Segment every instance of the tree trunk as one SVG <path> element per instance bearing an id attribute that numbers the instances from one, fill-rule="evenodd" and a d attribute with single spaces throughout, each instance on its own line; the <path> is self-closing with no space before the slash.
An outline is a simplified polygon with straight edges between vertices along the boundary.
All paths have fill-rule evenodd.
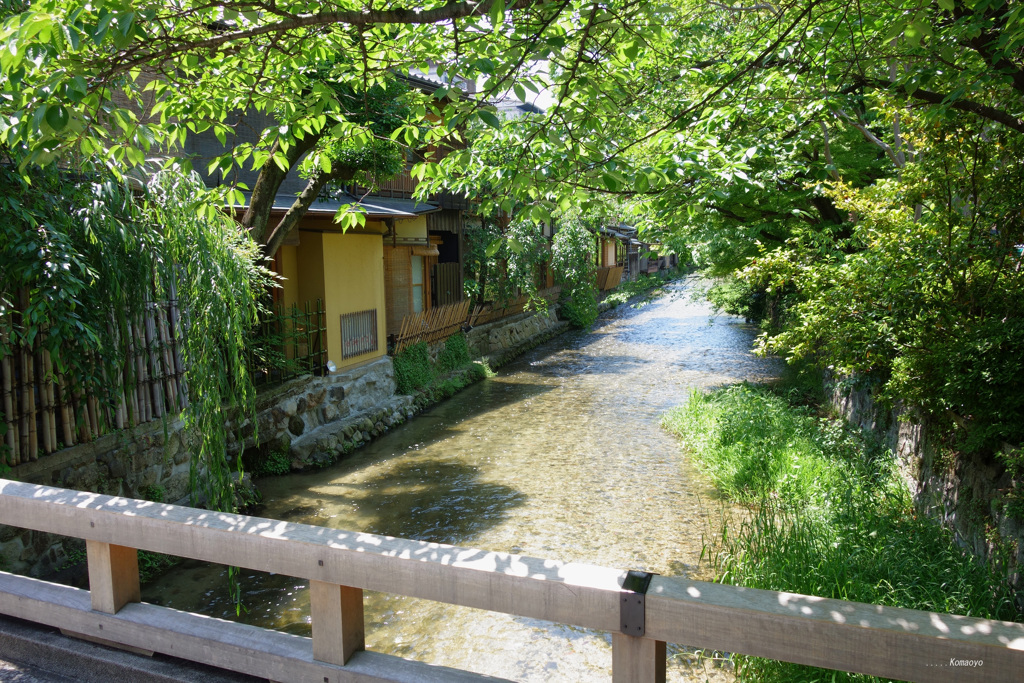
<path id="1" fill-rule="evenodd" d="M 271 213 L 276 195 L 288 173 L 302 157 L 306 153 L 311 150 L 324 135 L 325 131 L 318 133 L 309 133 L 301 140 L 294 141 L 284 154 L 288 166 L 284 170 L 273 160 L 273 156 L 280 150 L 280 142 L 275 142 L 271 150 L 271 156 L 262 167 L 253 189 L 249 205 L 241 220 L 242 225 L 248 229 L 253 239 L 262 244 L 267 243 Z M 273 256 L 273 250 L 267 254 Z"/>
<path id="2" fill-rule="evenodd" d="M 350 167 L 340 167 L 336 163 L 331 173 L 316 172 L 304 189 L 274 228 L 267 232 L 263 248 L 264 254 L 268 259 L 272 258 L 289 233 L 298 223 L 318 196 L 322 188 L 329 182 L 336 180 L 350 180 L 354 175 L 354 170 Z"/>

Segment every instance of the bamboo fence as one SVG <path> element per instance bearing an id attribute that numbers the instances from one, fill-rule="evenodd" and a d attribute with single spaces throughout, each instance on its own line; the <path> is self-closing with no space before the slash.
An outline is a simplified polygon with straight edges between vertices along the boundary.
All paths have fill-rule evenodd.
<path id="1" fill-rule="evenodd" d="M 458 302 L 433 308 L 428 311 L 409 314 L 404 317 L 395 345 L 395 354 L 420 341 L 430 344 L 446 339 L 460 330 L 467 320 L 470 302 L 464 299 Z"/>
<path id="2" fill-rule="evenodd" d="M 168 414 L 176 415 L 187 405 L 188 395 L 184 380 L 184 366 L 178 343 L 182 316 L 174 299 L 147 303 L 143 312 L 125 326 L 127 356 L 115 384 L 103 377 L 103 384 L 126 385 L 125 390 L 112 397 L 97 394 L 95 388 L 82 377 L 70 377 L 56 370 L 60 365 L 47 348 L 45 332 L 36 336 L 31 344 L 17 343 L 12 332 L 20 316 L 17 311 L 0 322 L 0 336 L 9 353 L 0 359 L 0 414 L 5 430 L 0 445 L 0 464 L 13 467 L 77 444 L 88 442 L 114 429 L 122 429 L 159 419 Z M 60 344 L 58 354 L 70 357 L 83 352 L 73 339 Z"/>
<path id="3" fill-rule="evenodd" d="M 247 352 L 248 368 L 254 384 L 259 387 L 276 384 L 307 373 L 323 376 L 327 362 L 326 333 L 326 311 L 322 298 L 314 301 L 307 301 L 303 305 L 279 306 L 262 318 Z"/>

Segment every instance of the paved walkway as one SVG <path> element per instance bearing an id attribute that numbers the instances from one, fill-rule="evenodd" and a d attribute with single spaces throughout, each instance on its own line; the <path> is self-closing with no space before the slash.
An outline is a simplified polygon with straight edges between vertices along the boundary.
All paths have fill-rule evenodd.
<path id="1" fill-rule="evenodd" d="M 114 681 L 138 683 L 265 683 L 265 679 L 259 679 L 160 655 L 146 657 L 64 636 L 57 630 L 17 619 L 0 616 L 0 681 L 7 683 L 107 683 Z"/>
<path id="2" fill-rule="evenodd" d="M 27 665 L 0 660 L 0 681 L 7 683 L 67 683 L 74 680 Z"/>

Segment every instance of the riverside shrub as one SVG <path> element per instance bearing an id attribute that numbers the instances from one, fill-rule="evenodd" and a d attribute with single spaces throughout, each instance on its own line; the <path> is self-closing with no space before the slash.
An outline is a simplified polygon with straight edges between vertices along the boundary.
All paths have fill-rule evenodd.
<path id="1" fill-rule="evenodd" d="M 464 334 L 460 332 L 449 337 L 445 342 L 443 350 L 439 355 L 436 362 L 436 367 L 439 374 L 447 374 L 470 362 L 470 358 L 468 346 Z"/>

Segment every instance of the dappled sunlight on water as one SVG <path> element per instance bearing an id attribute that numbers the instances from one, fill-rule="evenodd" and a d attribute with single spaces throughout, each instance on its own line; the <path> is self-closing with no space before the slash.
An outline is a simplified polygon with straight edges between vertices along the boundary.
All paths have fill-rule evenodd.
<path id="1" fill-rule="evenodd" d="M 569 335 L 532 351 L 494 378 L 473 386 L 396 429 L 335 466 L 316 472 L 259 481 L 267 502 L 260 515 L 278 519 L 611 567 L 706 578 L 698 567 L 704 535 L 717 528 L 720 499 L 680 453 L 674 439 L 659 427 L 660 414 L 685 400 L 692 388 L 771 377 L 779 366 L 748 353 L 754 330 L 731 316 L 712 318 L 707 305 L 689 300 L 690 284 L 679 284 L 667 296 L 638 308 L 622 307 L 606 315 L 591 332 Z M 611 664 L 610 635 L 588 630 L 368 591 L 366 598 L 367 649 L 519 680 L 609 680 Z M 226 618 L 236 618 L 222 567 L 188 564 L 144 588 L 144 600 Z M 288 577 L 259 574 L 243 578 L 248 610 L 241 620 L 308 636 L 309 606 L 305 583 Z M 721 676 L 715 666 L 689 668 L 681 665 L 671 656 L 669 680 L 716 680 Z"/>

